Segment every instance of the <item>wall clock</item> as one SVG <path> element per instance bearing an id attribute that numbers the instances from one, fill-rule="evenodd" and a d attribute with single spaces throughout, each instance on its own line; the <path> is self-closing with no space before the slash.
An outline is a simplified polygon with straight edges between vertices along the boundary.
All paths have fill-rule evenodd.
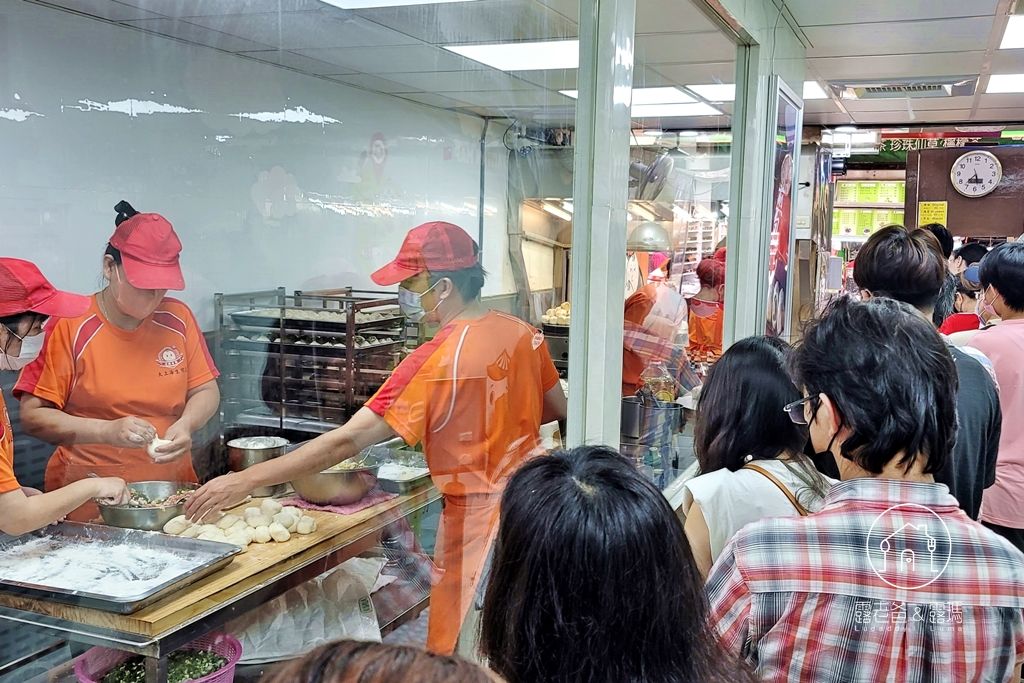
<path id="1" fill-rule="evenodd" d="M 950 172 L 950 178 L 953 185 L 958 192 L 967 197 L 982 197 L 994 191 L 1002 179 L 1002 166 L 997 157 L 988 151 L 971 151 L 960 156 L 954 163 Z"/>

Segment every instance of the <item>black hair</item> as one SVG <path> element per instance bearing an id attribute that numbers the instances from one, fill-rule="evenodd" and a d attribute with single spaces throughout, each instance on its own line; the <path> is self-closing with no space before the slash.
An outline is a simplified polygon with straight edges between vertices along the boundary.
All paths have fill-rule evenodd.
<path id="1" fill-rule="evenodd" d="M 860 289 L 869 290 L 873 296 L 887 297 L 907 303 L 919 309 L 934 307 L 939 296 L 947 271 L 937 240 L 931 232 L 920 228 L 911 230 L 899 225 L 889 225 L 871 235 L 856 257 L 854 268 L 854 281 Z"/>
<path id="2" fill-rule="evenodd" d="M 898 465 L 908 473 L 918 455 L 925 457 L 924 473 L 937 473 L 946 463 L 956 438 L 956 395 L 959 376 L 949 351 L 936 329 L 906 304 L 883 298 L 860 302 L 844 297 L 834 302 L 820 319 L 811 322 L 789 360 L 790 372 L 809 397 L 824 394 L 832 400 L 844 427 L 853 432 L 841 445 L 841 455 L 872 474 L 879 474 L 900 453 Z"/>
<path id="3" fill-rule="evenodd" d="M 708 621 L 708 607 L 701 577 L 680 522 L 662 493 L 626 458 L 606 447 L 584 446 L 531 460 L 512 477 L 502 497 L 500 523 L 482 615 L 481 648 L 492 669 L 510 683 L 670 683 L 751 680 L 736 658 L 721 650 Z"/>
<path id="4" fill-rule="evenodd" d="M 450 280 L 464 302 L 469 302 L 479 298 L 486 278 L 486 273 L 481 264 L 477 263 L 473 267 L 456 271 L 429 271 L 429 279 L 431 286 L 446 278 Z"/>
<path id="5" fill-rule="evenodd" d="M 952 235 L 946 227 L 937 223 L 932 223 L 921 226 L 923 230 L 928 230 L 935 236 L 939 243 L 944 258 L 948 259 L 953 252 L 954 240 Z"/>
<path id="6" fill-rule="evenodd" d="M 114 208 L 117 213 L 115 220 L 115 227 L 119 226 L 120 224 L 139 213 L 126 200 L 121 200 Z M 108 243 L 105 250 L 105 256 L 111 256 L 117 266 L 122 264 L 122 257 L 119 250 Z"/>
<path id="7" fill-rule="evenodd" d="M 956 276 L 956 292 L 973 299 L 976 299 L 980 291 L 979 287 L 972 286 L 967 284 L 962 274 L 961 276 Z"/>
<path id="8" fill-rule="evenodd" d="M 952 315 L 955 311 L 955 297 L 959 282 L 959 278 L 951 273 L 947 272 L 933 307 L 932 320 L 933 324 L 937 327 L 941 327 L 948 317 Z"/>
<path id="9" fill-rule="evenodd" d="M 954 256 L 961 258 L 969 266 L 980 262 L 989 251 L 984 245 L 975 242 L 965 244 L 953 252 Z"/>
<path id="10" fill-rule="evenodd" d="M 43 314 L 30 311 L 0 317 L 0 325 L 4 326 L 10 332 L 17 334 L 17 328 L 23 323 L 27 321 L 30 328 L 36 324 L 36 322 L 41 322 L 49 317 Z M 11 342 L 9 337 L 7 343 L 2 350 L 5 354 Z"/>
<path id="11" fill-rule="evenodd" d="M 983 288 L 994 287 L 1003 298 L 1007 306 L 1015 312 L 1024 312 L 1024 242 L 1007 242 L 994 248 L 980 261 L 979 276 Z"/>

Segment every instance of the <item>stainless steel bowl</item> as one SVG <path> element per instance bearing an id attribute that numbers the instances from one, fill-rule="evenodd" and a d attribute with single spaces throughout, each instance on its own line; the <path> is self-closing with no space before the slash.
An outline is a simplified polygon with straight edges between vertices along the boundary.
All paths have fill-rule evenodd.
<path id="1" fill-rule="evenodd" d="M 377 483 L 377 475 L 381 462 L 375 456 L 356 456 L 364 461 L 364 466 L 350 470 L 327 470 L 291 481 L 291 484 L 296 492 L 303 500 L 320 505 L 346 505 L 354 503 L 363 498 Z"/>
<path id="2" fill-rule="evenodd" d="M 184 501 L 177 504 L 142 508 L 138 507 L 98 505 L 102 517 L 105 523 L 110 526 L 159 532 L 168 521 L 184 513 Z M 182 489 L 198 489 L 195 483 L 159 481 L 128 483 L 128 489 L 140 493 L 150 499 L 167 497 Z"/>
<path id="3" fill-rule="evenodd" d="M 230 469 L 234 472 L 239 472 L 260 463 L 268 461 L 285 454 L 290 442 L 283 437 L 269 436 L 257 436 L 253 437 L 240 437 L 227 442 Z M 274 497 L 285 490 L 285 485 L 280 485 L 261 487 L 253 490 L 251 494 L 256 497 Z"/>

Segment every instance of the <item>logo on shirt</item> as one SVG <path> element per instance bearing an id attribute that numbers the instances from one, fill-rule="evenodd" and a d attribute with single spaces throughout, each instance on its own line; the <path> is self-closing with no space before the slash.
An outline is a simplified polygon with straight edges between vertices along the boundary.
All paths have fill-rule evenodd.
<path id="1" fill-rule="evenodd" d="M 907 590 L 919 589 L 927 586 L 939 578 L 948 565 L 952 551 L 951 535 L 942 519 L 933 511 L 921 505 L 907 503 L 891 507 L 878 516 L 869 530 L 866 545 L 866 551 L 869 563 L 877 576 L 892 587 Z"/>
<path id="2" fill-rule="evenodd" d="M 156 361 L 159 366 L 166 368 L 174 368 L 181 364 L 184 360 L 184 355 L 178 350 L 176 346 L 169 346 L 163 348 L 159 353 Z"/>

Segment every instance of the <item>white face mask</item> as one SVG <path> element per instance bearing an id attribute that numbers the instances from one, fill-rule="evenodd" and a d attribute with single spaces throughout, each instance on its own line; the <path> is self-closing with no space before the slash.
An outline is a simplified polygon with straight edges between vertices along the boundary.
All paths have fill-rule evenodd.
<path id="1" fill-rule="evenodd" d="M 19 371 L 29 364 L 39 356 L 43 346 L 45 334 L 44 331 L 32 336 L 20 337 L 12 331 L 8 330 L 8 332 L 21 341 L 20 355 L 12 357 L 5 353 L 0 352 L 0 370 Z"/>

